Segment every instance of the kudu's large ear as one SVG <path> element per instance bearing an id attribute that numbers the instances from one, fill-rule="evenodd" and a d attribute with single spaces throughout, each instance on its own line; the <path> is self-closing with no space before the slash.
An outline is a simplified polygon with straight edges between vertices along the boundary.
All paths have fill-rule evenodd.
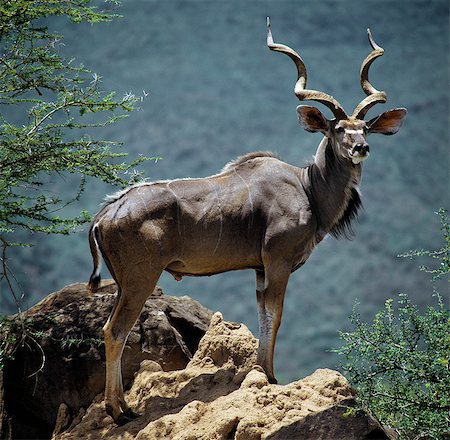
<path id="1" fill-rule="evenodd" d="M 398 132 L 404 121 L 406 117 L 407 110 L 404 108 L 398 108 L 387 111 L 376 117 L 367 122 L 367 125 L 369 133 L 380 133 L 386 135 L 392 135 Z"/>
<path id="2" fill-rule="evenodd" d="M 321 132 L 325 134 L 329 128 L 329 122 L 324 116 L 317 108 L 310 106 L 302 105 L 298 105 L 297 110 L 298 118 L 300 123 L 304 129 L 310 132 Z"/>

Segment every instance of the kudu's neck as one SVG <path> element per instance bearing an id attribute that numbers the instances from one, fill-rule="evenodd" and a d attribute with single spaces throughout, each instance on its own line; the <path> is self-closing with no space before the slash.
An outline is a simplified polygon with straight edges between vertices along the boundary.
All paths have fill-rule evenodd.
<path id="1" fill-rule="evenodd" d="M 322 239 L 328 232 L 337 237 L 341 235 L 348 236 L 352 234 L 351 221 L 356 215 L 361 203 L 358 186 L 361 176 L 361 165 L 352 163 L 336 154 L 331 139 L 324 137 L 319 146 L 316 153 L 314 163 L 309 166 L 308 171 L 312 203 L 318 223 L 318 240 Z"/>

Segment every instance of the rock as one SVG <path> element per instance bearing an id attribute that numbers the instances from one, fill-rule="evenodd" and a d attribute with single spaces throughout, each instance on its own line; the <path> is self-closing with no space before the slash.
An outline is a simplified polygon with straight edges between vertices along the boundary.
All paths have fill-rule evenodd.
<path id="1" fill-rule="evenodd" d="M 63 433 L 54 436 L 54 440 L 73 440 L 83 438 L 94 440 L 114 438 L 144 440 L 164 439 L 177 440 L 227 440 L 293 439 L 312 440 L 325 439 L 341 440 L 384 439 L 388 438 L 378 423 L 364 411 L 351 410 L 355 397 L 354 392 L 341 373 L 327 369 L 320 369 L 304 379 L 285 385 L 270 385 L 261 367 L 255 366 L 257 341 L 245 325 L 224 322 L 220 313 L 216 313 L 193 358 L 183 370 L 166 372 L 153 361 L 143 361 L 126 398 L 132 408 L 143 414 L 140 418 L 122 427 L 115 426 L 106 414 L 101 394 L 89 408 L 80 423 Z"/>
<path id="2" fill-rule="evenodd" d="M 105 371 L 102 328 L 108 317 L 114 301 L 116 287 L 113 280 L 103 282 L 98 294 L 88 295 L 85 283 L 71 285 L 50 295 L 26 312 L 24 316 L 26 332 L 23 342 L 18 344 L 13 359 L 6 362 L 3 372 L 3 388 L 4 398 L 1 403 L 5 407 L 0 420 L 3 436 L 10 431 L 13 438 L 50 438 L 55 428 L 55 435 L 70 427 L 76 419 L 80 419 L 96 395 L 103 392 Z M 142 361 L 149 360 L 157 361 L 164 371 L 184 368 L 190 360 L 209 324 L 212 313 L 197 302 L 187 297 L 164 296 L 158 287 L 147 301 L 140 317 L 130 334 L 123 356 L 123 375 L 125 387 L 130 384 Z"/>
<path id="3" fill-rule="evenodd" d="M 309 415 L 303 419 L 296 421 L 289 425 L 284 426 L 276 432 L 266 437 L 267 440 L 304 439 L 325 440 L 382 440 L 391 438 L 383 429 L 376 419 L 364 411 L 360 410 L 352 411 L 353 401 L 348 401 L 347 405 L 337 405 L 323 411 Z"/>
<path id="4" fill-rule="evenodd" d="M 64 403 L 61 403 L 59 407 L 56 420 L 55 425 L 53 432 L 53 435 L 56 435 L 62 432 L 70 426 L 71 419 L 68 406 Z"/>

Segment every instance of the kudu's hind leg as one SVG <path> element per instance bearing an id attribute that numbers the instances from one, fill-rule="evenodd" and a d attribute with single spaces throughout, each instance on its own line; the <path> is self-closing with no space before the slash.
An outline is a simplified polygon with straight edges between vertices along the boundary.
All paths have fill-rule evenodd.
<path id="1" fill-rule="evenodd" d="M 271 265 L 265 268 L 265 272 L 257 271 L 256 276 L 257 297 L 259 318 L 259 342 L 257 359 L 257 363 L 264 368 L 270 383 L 277 383 L 274 373 L 273 362 L 275 344 L 277 332 L 280 326 L 285 292 L 290 273 L 290 268 Z"/>
<path id="2" fill-rule="evenodd" d="M 138 279 L 139 283 L 128 285 L 124 282 L 119 288 L 115 304 L 108 320 L 103 328 L 105 345 L 106 363 L 105 404 L 107 413 L 114 419 L 117 424 L 122 425 L 136 418 L 139 415 L 135 413 L 128 407 L 124 398 L 122 378 L 121 360 L 124 347 L 130 331 L 138 318 L 147 299 L 154 289 L 161 272 L 149 277 L 144 277 L 140 274 Z"/>

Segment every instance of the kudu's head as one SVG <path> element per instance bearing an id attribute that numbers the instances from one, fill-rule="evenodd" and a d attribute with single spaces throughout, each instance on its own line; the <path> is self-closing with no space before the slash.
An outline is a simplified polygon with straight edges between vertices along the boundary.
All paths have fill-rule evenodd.
<path id="1" fill-rule="evenodd" d="M 296 108 L 300 122 L 307 131 L 314 132 L 321 132 L 330 140 L 337 155 L 356 164 L 360 163 L 368 157 L 370 148 L 365 138 L 371 133 L 379 133 L 387 135 L 395 134 L 400 128 L 406 116 L 406 109 L 400 108 L 387 111 L 376 117 L 366 122 L 364 118 L 369 109 L 376 104 L 386 102 L 386 93 L 375 89 L 368 80 L 368 71 L 374 60 L 383 55 L 384 50 L 375 43 L 368 28 L 368 37 L 372 50 L 362 63 L 360 71 L 360 83 L 367 96 L 358 105 L 351 116 L 347 115 L 342 106 L 331 96 L 323 92 L 306 89 L 307 81 L 307 74 L 305 65 L 299 54 L 286 45 L 274 43 L 271 30 L 269 18 L 267 18 L 268 33 L 267 42 L 269 49 L 286 54 L 293 60 L 297 68 L 298 76 L 294 92 L 300 100 L 311 100 L 319 102 L 329 108 L 336 118 L 329 121 L 316 107 L 301 105 Z"/>

